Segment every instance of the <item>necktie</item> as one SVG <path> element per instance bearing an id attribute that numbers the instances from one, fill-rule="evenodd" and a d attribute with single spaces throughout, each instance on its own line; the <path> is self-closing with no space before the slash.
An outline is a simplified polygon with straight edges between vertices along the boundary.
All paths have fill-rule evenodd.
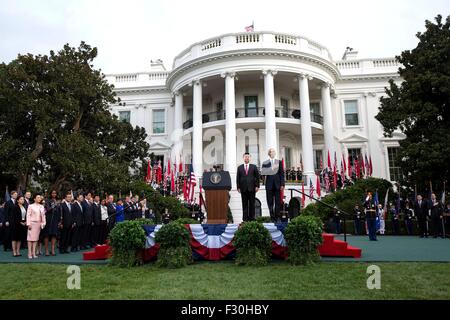
<path id="1" fill-rule="evenodd" d="M 248 166 L 246 163 L 245 168 L 245 172 L 247 176 L 248 174 Z"/>

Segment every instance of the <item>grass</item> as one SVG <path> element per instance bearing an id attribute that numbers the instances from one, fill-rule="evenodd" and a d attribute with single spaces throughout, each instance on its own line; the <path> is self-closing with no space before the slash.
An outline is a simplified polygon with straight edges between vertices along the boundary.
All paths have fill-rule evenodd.
<path id="1" fill-rule="evenodd" d="M 286 263 L 272 262 L 269 266 L 257 268 L 237 266 L 231 262 L 219 262 L 215 263 L 197 263 L 181 269 L 159 269 L 151 263 L 142 267 L 126 269 L 104 265 L 81 265 L 81 290 L 70 290 L 66 288 L 67 275 L 65 265 L 45 264 L 1 264 L 0 299 L 192 299 L 196 300 L 223 299 L 239 300 L 244 299 L 262 300 L 267 299 L 443 299 L 450 299 L 450 265 L 446 263 L 376 263 L 381 269 L 381 290 L 369 290 L 366 286 L 367 277 L 366 270 L 370 263 L 323 263 L 306 267 L 294 267 Z"/>

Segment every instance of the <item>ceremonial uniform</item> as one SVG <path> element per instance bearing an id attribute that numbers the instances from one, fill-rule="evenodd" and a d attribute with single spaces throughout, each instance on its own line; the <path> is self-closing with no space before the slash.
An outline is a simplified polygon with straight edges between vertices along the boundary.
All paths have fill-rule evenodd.
<path id="1" fill-rule="evenodd" d="M 369 239 L 372 241 L 377 241 L 376 234 L 376 227 L 377 209 L 375 203 L 373 199 L 367 199 L 364 205 L 365 212 L 368 230 L 369 232 Z"/>
<path id="2" fill-rule="evenodd" d="M 362 214 L 360 209 L 358 208 L 354 208 L 354 217 L 353 215 L 354 221 L 354 226 L 356 236 L 361 234 L 361 226 Z"/>

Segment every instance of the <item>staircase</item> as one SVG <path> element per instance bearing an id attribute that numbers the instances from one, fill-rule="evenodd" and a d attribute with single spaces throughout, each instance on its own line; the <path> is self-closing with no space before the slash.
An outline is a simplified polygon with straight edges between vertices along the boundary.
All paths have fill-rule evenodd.
<path id="1" fill-rule="evenodd" d="M 353 247 L 346 242 L 339 240 L 334 239 L 334 235 L 325 233 L 322 235 L 323 239 L 323 244 L 319 247 L 319 251 L 321 256 L 345 257 L 361 258 L 362 249 Z"/>
<path id="2" fill-rule="evenodd" d="M 103 260 L 107 259 L 110 255 L 110 246 L 106 244 L 102 244 L 104 245 L 98 245 L 94 247 L 94 251 L 86 252 L 83 253 L 83 260 Z"/>

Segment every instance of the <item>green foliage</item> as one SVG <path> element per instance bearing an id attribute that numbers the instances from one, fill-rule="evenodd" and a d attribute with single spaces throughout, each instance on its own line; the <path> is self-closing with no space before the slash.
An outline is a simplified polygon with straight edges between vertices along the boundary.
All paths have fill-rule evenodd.
<path id="1" fill-rule="evenodd" d="M 322 242 L 322 222 L 320 218 L 313 216 L 306 216 L 302 215 L 293 219 L 287 226 L 285 230 L 285 238 L 287 242 L 289 253 L 288 261 L 294 265 L 302 265 L 314 263 L 320 260 L 320 256 L 318 251 L 318 247 Z"/>
<path id="2" fill-rule="evenodd" d="M 168 223 L 170 224 L 163 225 L 160 230 L 156 233 L 155 240 L 156 243 L 160 244 L 160 248 L 158 253 L 157 264 L 159 267 L 176 268 L 184 267 L 192 262 L 192 252 L 189 241 L 190 237 L 189 233 L 185 226 L 179 223 Z"/>
<path id="3" fill-rule="evenodd" d="M 400 148 L 396 162 L 406 176 L 406 182 L 411 186 L 417 185 L 419 190 L 428 185 L 428 181 L 448 181 L 450 176 L 450 142 L 450 58 L 450 16 L 443 22 L 442 16 L 438 15 L 435 19 L 436 23 L 425 21 L 426 31 L 417 33 L 419 42 L 416 48 L 404 51 L 397 58 L 402 65 L 399 69 L 399 73 L 403 81 L 400 85 L 392 80 L 389 82 L 390 87 L 385 89 L 387 97 L 380 98 L 381 108 L 376 118 L 383 125 L 386 136 L 391 136 L 397 128 L 405 135 L 406 139 L 400 140 Z"/>
<path id="4" fill-rule="evenodd" d="M 259 216 L 261 217 L 257 217 L 256 220 L 257 222 L 262 223 L 268 223 L 272 222 L 271 219 L 271 217 L 269 216 Z"/>
<path id="5" fill-rule="evenodd" d="M 373 195 L 378 190 L 379 199 L 380 203 L 383 203 L 388 187 L 390 190 L 388 200 L 393 201 L 394 194 L 392 188 L 392 184 L 388 181 L 384 179 L 369 177 L 370 178 L 357 180 L 354 185 L 348 187 L 330 194 L 321 199 L 323 202 L 346 212 L 352 214 L 355 204 L 362 205 L 366 193 L 370 191 Z M 301 215 L 312 215 L 320 217 L 324 222 L 330 216 L 332 215 L 332 209 L 320 203 L 311 203 L 306 208 L 301 211 Z M 347 216 L 347 220 L 352 217 Z"/>
<path id="6" fill-rule="evenodd" d="M 124 267 L 129 267 L 142 264 L 142 249 L 144 248 L 146 239 L 145 232 L 142 226 L 143 221 L 135 220 L 137 221 L 125 221 L 116 224 L 109 234 L 109 241 L 112 248 L 112 264 Z"/>
<path id="7" fill-rule="evenodd" d="M 162 216 L 165 212 L 166 207 L 172 221 L 181 218 L 191 218 L 190 212 L 176 197 L 170 196 L 164 196 L 159 192 L 148 185 L 142 181 L 136 181 L 131 185 L 130 190 L 134 193 L 132 194 L 137 194 L 147 199 L 147 207 L 152 210 L 155 215 L 156 219 L 156 223 L 162 223 Z"/>
<path id="8" fill-rule="evenodd" d="M 272 239 L 268 230 L 263 225 L 263 224 L 256 221 L 250 221 L 242 224 L 236 233 L 234 238 L 233 243 L 236 248 L 236 262 L 238 265 L 261 266 L 268 264 L 271 254 Z"/>
<path id="9" fill-rule="evenodd" d="M 199 224 L 201 223 L 197 220 L 190 218 L 179 218 L 173 221 L 174 222 L 179 223 L 183 225 L 186 224 Z"/>
<path id="10" fill-rule="evenodd" d="M 19 186 L 24 190 L 31 180 L 38 182 L 44 189 L 67 190 L 80 188 L 86 190 L 96 190 L 110 193 L 128 185 L 130 181 L 129 168 L 137 170 L 147 155 L 149 146 L 145 140 L 147 136 L 144 128 L 134 128 L 129 124 L 122 122 L 108 110 L 109 106 L 117 102 L 113 89 L 99 70 L 95 70 L 92 64 L 97 55 L 97 49 L 82 42 L 77 49 L 66 44 L 59 52 L 51 51 L 49 55 L 20 55 L 8 64 L 0 64 L 0 143 L 0 179 L 15 177 L 13 187 Z"/>

